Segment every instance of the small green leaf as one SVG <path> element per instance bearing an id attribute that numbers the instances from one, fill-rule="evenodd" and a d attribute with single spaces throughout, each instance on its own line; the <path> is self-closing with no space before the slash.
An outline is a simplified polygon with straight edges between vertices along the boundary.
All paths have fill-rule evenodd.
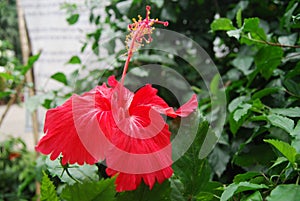
<path id="1" fill-rule="evenodd" d="M 288 161 L 286 157 L 278 157 L 274 163 L 270 168 L 270 169 L 277 166 L 278 165 L 279 165 L 285 162 L 289 162 Z"/>
<path id="2" fill-rule="evenodd" d="M 252 105 L 246 103 L 239 106 L 242 108 L 235 110 L 233 117 L 234 120 L 238 122 L 239 120 L 247 114 L 249 110 L 252 106 Z"/>
<path id="3" fill-rule="evenodd" d="M 266 142 L 272 145 L 280 152 L 293 164 L 295 162 L 296 158 L 297 152 L 294 147 L 293 147 L 287 143 L 282 141 L 270 139 L 268 140 L 263 140 Z"/>
<path id="4" fill-rule="evenodd" d="M 300 120 L 299 120 L 296 125 L 294 129 L 290 135 L 297 139 L 300 139 Z"/>
<path id="5" fill-rule="evenodd" d="M 73 14 L 67 18 L 67 23 L 68 21 L 69 25 L 72 25 L 76 23 L 79 19 L 80 15 L 78 14 Z"/>
<path id="6" fill-rule="evenodd" d="M 248 198 L 243 199 L 243 201 L 263 201 L 263 199 L 260 192 L 258 191 L 256 191 L 256 192 L 247 197 Z"/>
<path id="7" fill-rule="evenodd" d="M 55 187 L 52 182 L 48 177 L 48 176 L 44 171 L 43 174 L 41 186 L 41 195 L 40 200 L 43 201 L 59 201 L 59 197 L 58 199 L 56 192 Z"/>
<path id="8" fill-rule="evenodd" d="M 72 56 L 68 62 L 66 63 L 71 64 L 81 64 L 81 59 L 77 56 Z"/>
<path id="9" fill-rule="evenodd" d="M 238 69 L 243 72 L 243 74 L 247 76 L 248 75 L 253 71 L 249 70 L 254 60 L 253 57 L 247 56 L 238 56 L 240 57 L 236 57 L 232 62 L 233 66 L 237 68 Z"/>
<path id="10" fill-rule="evenodd" d="M 244 181 L 248 181 L 253 178 L 261 175 L 261 173 L 257 172 L 247 172 L 243 174 L 239 174 L 235 176 L 233 182 L 235 183 L 239 183 Z"/>
<path id="11" fill-rule="evenodd" d="M 52 80 L 53 79 L 64 84 L 64 85 L 68 85 L 68 82 L 65 74 L 61 72 L 58 72 L 51 76 Z"/>
<path id="12" fill-rule="evenodd" d="M 35 62 L 39 59 L 41 53 L 37 53 L 39 54 L 34 55 L 29 58 L 26 67 L 25 65 L 21 71 L 21 74 L 24 75 L 29 71 L 27 70 L 30 70 L 33 66 Z"/>
<path id="13" fill-rule="evenodd" d="M 234 194 L 239 193 L 245 191 L 253 190 L 266 189 L 269 187 L 263 184 L 255 184 L 248 182 L 242 182 L 237 184 L 235 183 L 231 184 L 227 187 L 226 187 L 224 192 L 222 193 L 220 201 L 226 201 L 230 199 Z"/>
<path id="14" fill-rule="evenodd" d="M 273 113 L 289 117 L 300 117 L 300 107 L 295 107 L 291 108 L 276 108 L 270 109 L 270 112 Z"/>
<path id="15" fill-rule="evenodd" d="M 290 134 L 290 132 L 291 134 L 294 128 L 294 122 L 293 120 L 286 117 L 281 116 L 276 114 L 271 114 L 267 116 L 268 119 L 270 123 L 274 126 L 281 128 L 286 131 L 286 132 Z"/>
<path id="16" fill-rule="evenodd" d="M 281 184 L 283 185 L 279 185 L 274 189 L 272 190 L 270 194 L 266 199 L 268 201 L 284 201 L 282 200 L 291 201 L 299 201 L 300 195 L 300 186 L 295 184 Z"/>
<path id="17" fill-rule="evenodd" d="M 282 91 L 282 88 L 276 87 L 268 87 L 270 88 L 265 88 L 256 92 L 252 95 L 252 99 L 255 100 L 255 99 L 259 99 L 266 96 L 270 94 L 273 94 L 279 92 L 281 89 Z"/>
<path id="18" fill-rule="evenodd" d="M 221 18 L 214 20 L 211 25 L 211 30 L 214 31 L 226 31 L 233 30 L 236 28 L 232 25 L 232 21 L 230 19 L 226 18 Z"/>
<path id="19" fill-rule="evenodd" d="M 279 65 L 283 56 L 283 52 L 282 48 L 278 47 L 270 46 L 264 46 L 266 47 L 262 47 L 257 53 L 254 58 L 255 63 L 262 76 L 266 79 L 268 79 L 272 76 L 273 72 Z"/>
<path id="20" fill-rule="evenodd" d="M 236 20 L 238 28 L 241 28 L 242 26 L 242 10 L 244 9 L 240 8 L 237 13 L 236 16 Z"/>
<path id="21" fill-rule="evenodd" d="M 248 18 L 244 20 L 244 24 L 243 31 L 248 32 L 256 32 L 259 27 L 260 20 L 258 19 L 260 18 Z"/>
<path id="22" fill-rule="evenodd" d="M 228 108 L 229 112 L 233 112 L 234 110 L 238 108 L 238 106 L 246 100 L 249 99 L 245 96 L 240 96 L 236 98 L 229 103 Z"/>

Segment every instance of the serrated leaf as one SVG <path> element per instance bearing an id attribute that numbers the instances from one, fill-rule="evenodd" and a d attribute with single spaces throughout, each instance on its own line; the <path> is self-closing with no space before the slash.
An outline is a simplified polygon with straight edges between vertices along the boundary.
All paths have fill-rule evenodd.
<path id="1" fill-rule="evenodd" d="M 233 112 L 236 108 L 238 108 L 239 105 L 246 100 L 247 100 L 247 97 L 245 96 L 240 96 L 236 98 L 229 103 L 228 108 L 229 112 Z"/>
<path id="2" fill-rule="evenodd" d="M 262 76 L 266 79 L 268 79 L 272 76 L 273 72 L 279 65 L 283 56 L 283 52 L 282 48 L 278 47 L 270 46 L 264 46 L 266 47 L 262 47 L 257 53 L 254 58 L 255 63 Z"/>
<path id="3" fill-rule="evenodd" d="M 237 184 L 235 183 L 231 184 L 227 187 L 225 189 L 221 196 L 221 201 L 226 201 L 230 199 L 234 194 L 239 193 L 245 191 L 253 190 L 266 189 L 269 187 L 263 184 L 255 184 L 248 182 L 242 182 Z"/>
<path id="4" fill-rule="evenodd" d="M 267 116 L 268 119 L 271 124 L 271 125 L 281 128 L 286 131 L 286 132 L 290 134 L 290 132 L 291 134 L 294 128 L 294 122 L 293 120 L 286 117 L 281 116 L 276 114 L 271 114 Z"/>
<path id="5" fill-rule="evenodd" d="M 103 179 L 97 182 L 93 182 L 75 183 L 74 185 L 68 186 L 67 186 L 62 190 L 61 197 L 66 200 L 79 201 L 95 201 L 99 200 L 112 201 L 116 200 L 115 195 L 116 194 L 114 182 L 115 182 L 115 178 L 111 178 L 109 179 Z"/>
<path id="6" fill-rule="evenodd" d="M 80 15 L 78 14 L 73 14 L 66 19 L 69 24 L 69 25 L 73 25 L 74 24 L 79 20 Z"/>
<path id="7" fill-rule="evenodd" d="M 52 176 L 57 176 L 60 178 L 62 182 L 65 182 L 71 185 L 75 183 L 74 178 L 79 181 L 96 181 L 100 178 L 99 177 L 97 173 L 98 169 L 95 165 L 87 165 L 87 164 L 79 166 L 80 165 L 70 165 L 69 169 L 68 170 L 70 174 L 73 178 L 70 177 L 65 171 L 61 165 L 59 159 L 57 159 L 53 161 L 48 158 L 50 157 L 47 157 L 45 162 L 48 170 Z"/>
<path id="8" fill-rule="evenodd" d="M 47 174 L 43 172 L 43 174 L 41 186 L 41 195 L 40 200 L 43 201 L 59 201 L 59 199 L 56 192 L 55 187 L 50 179 L 49 179 Z"/>
<path id="9" fill-rule="evenodd" d="M 171 189 L 171 194 L 170 196 L 172 201 L 184 201 L 186 200 L 184 196 L 183 197 L 184 191 L 184 186 L 182 182 L 178 179 L 171 178 L 170 180 L 171 186 L 170 185 Z"/>
<path id="10" fill-rule="evenodd" d="M 299 201 L 300 195 L 300 186 L 295 184 L 281 184 L 283 185 L 279 185 L 274 189 L 272 190 L 270 194 L 266 199 L 268 201 L 284 201 L 282 200 L 291 201 Z"/>
<path id="11" fill-rule="evenodd" d="M 240 107 L 242 108 L 235 110 L 233 117 L 234 120 L 238 122 L 239 120 L 247 114 L 249 110 L 252 106 L 252 105 L 245 103 L 244 105 L 243 103 Z"/>
<path id="12" fill-rule="evenodd" d="M 202 148 L 201 145 L 203 145 L 205 141 L 208 129 L 208 121 L 204 121 L 199 124 L 197 135 L 192 144 L 189 148 L 187 152 L 173 164 L 173 168 L 177 178 L 183 183 L 185 191 L 184 194 L 187 195 L 192 195 L 194 196 L 198 194 L 204 186 L 206 186 L 210 178 L 211 171 L 207 161 L 207 159 L 200 159 L 199 156 L 200 149 Z M 209 148 L 209 152 L 213 146 L 211 144 Z M 213 145 L 215 145 L 215 141 Z"/>
<path id="13" fill-rule="evenodd" d="M 293 164 L 295 162 L 296 158 L 297 152 L 294 147 L 293 147 L 287 143 L 282 141 L 270 139 L 268 140 L 263 140 L 266 142 L 272 145 L 284 156 Z"/>
<path id="14" fill-rule="evenodd" d="M 71 64 L 81 64 L 81 59 L 77 56 L 72 56 L 68 62 L 66 63 Z"/>
<path id="15" fill-rule="evenodd" d="M 68 84 L 67 78 L 65 74 L 61 72 L 58 72 L 54 74 L 50 77 L 53 79 L 65 85 L 69 85 Z"/>
<path id="16" fill-rule="evenodd" d="M 300 117 L 300 107 L 295 107 L 291 108 L 276 108 L 270 109 L 270 112 L 273 113 L 289 117 Z"/>
<path id="17" fill-rule="evenodd" d="M 226 18 L 218 18 L 220 19 L 216 19 L 212 22 L 211 26 L 211 30 L 214 31 L 226 31 L 233 30 L 236 28 L 232 25 L 232 21 L 230 19 Z"/>
<path id="18" fill-rule="evenodd" d="M 244 22 L 243 31 L 248 32 L 256 32 L 259 27 L 260 20 L 258 19 L 260 18 L 248 18 L 244 20 Z"/>
<path id="19" fill-rule="evenodd" d="M 294 129 L 290 135 L 297 139 L 300 139 L 300 120 L 299 120 L 296 125 Z"/>

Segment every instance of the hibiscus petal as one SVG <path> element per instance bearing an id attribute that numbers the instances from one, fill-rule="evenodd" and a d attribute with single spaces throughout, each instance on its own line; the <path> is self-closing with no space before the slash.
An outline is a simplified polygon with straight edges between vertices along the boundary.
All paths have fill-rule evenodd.
<path id="1" fill-rule="evenodd" d="M 175 112 L 171 110 L 167 110 L 166 113 L 168 116 L 173 117 L 179 116 L 184 117 L 186 117 L 196 109 L 198 105 L 197 97 L 194 93 L 190 100 L 183 105 Z"/>
<path id="2" fill-rule="evenodd" d="M 106 117 L 105 113 L 110 112 L 110 107 L 105 99 L 109 99 L 109 92 L 111 89 L 107 88 L 106 85 L 102 85 L 81 96 L 74 95 L 63 104 L 63 105 L 47 111 L 44 129 L 45 134 L 36 147 L 36 150 L 44 154 L 51 154 L 50 159 L 54 160 L 62 153 L 62 163 L 64 164 L 68 163 L 73 164 L 73 163 L 84 164 L 84 163 L 93 164 L 100 160 L 104 160 L 105 152 L 108 148 L 109 144 L 105 134 L 102 131 L 99 125 L 99 121 L 105 125 Z"/>
<path id="3" fill-rule="evenodd" d="M 50 154 L 50 159 L 53 160 L 57 158 L 62 153 L 62 164 L 71 163 L 77 163 L 81 165 L 85 162 L 89 164 L 93 164 L 97 162 L 95 158 L 86 150 L 78 136 L 74 123 L 72 109 L 72 100 L 74 96 L 72 96 L 69 100 L 62 105 L 56 108 L 48 110 L 46 114 L 46 118 L 45 122 L 44 131 L 46 133 L 36 146 L 36 150 L 44 154 Z"/>

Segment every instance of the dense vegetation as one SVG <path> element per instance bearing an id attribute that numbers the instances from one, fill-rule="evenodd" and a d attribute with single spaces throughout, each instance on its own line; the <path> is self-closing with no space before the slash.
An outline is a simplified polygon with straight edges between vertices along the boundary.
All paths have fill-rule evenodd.
<path id="1" fill-rule="evenodd" d="M 70 64 L 82 65 L 81 71 L 75 71 L 71 77 L 60 72 L 50 77 L 64 85 L 62 89 L 69 88 L 78 93 L 91 89 L 95 83 L 102 84 L 110 74 L 120 75 L 124 60 L 120 57 L 125 50 L 115 51 L 116 40 L 109 41 L 105 47 L 109 55 L 104 57 L 99 52 L 99 41 L 109 28 L 115 33 L 123 33 L 127 31 L 127 25 L 130 19 L 144 13 L 145 5 L 152 5 L 151 15 L 170 22 L 167 29 L 186 35 L 200 45 L 209 55 L 217 67 L 224 85 L 219 88 L 217 76 L 211 82 L 209 88 L 205 88 L 202 77 L 196 73 L 190 65 L 177 56 L 169 57 L 167 52 L 140 50 L 130 67 L 134 67 L 149 63 L 162 65 L 174 69 L 186 78 L 199 98 L 200 121 L 196 138 L 186 153 L 173 164 L 174 174 L 172 178 L 160 185 L 156 184 L 151 191 L 143 184 L 136 191 L 116 193 L 114 187 L 114 178 L 107 178 L 102 164 L 81 166 L 73 165 L 61 166 L 59 160 L 53 161 L 44 157 L 39 160 L 39 171 L 43 174 L 41 190 L 42 200 L 159 200 L 181 200 L 266 200 L 270 201 L 283 200 L 297 201 L 300 196 L 300 168 L 300 40 L 299 36 L 300 24 L 300 6 L 297 0 L 287 1 L 281 0 L 255 1 L 214 1 L 196 0 L 190 1 L 148 0 L 128 0 L 126 1 L 111 1 L 105 8 L 107 16 L 100 16 L 97 12 L 97 3 L 89 0 L 87 4 L 90 10 L 90 23 L 95 25 L 96 31 L 88 34 L 81 51 L 90 51 L 89 43 L 94 54 L 101 60 L 116 58 L 113 70 L 90 70 L 76 54 L 69 60 Z M 218 118 L 211 107 L 211 97 L 208 92 L 216 96 L 220 90 L 226 94 L 226 120 L 219 139 L 211 153 L 204 158 L 199 159 L 199 153 L 209 129 L 208 117 Z M 41 104 L 47 108 L 56 107 L 60 99 L 68 98 L 70 94 L 64 94 L 65 90 L 57 90 L 39 96 Z M 67 20 L 70 25 L 75 24 L 80 17 L 77 6 L 73 4 L 67 4 L 63 6 L 67 11 Z M 172 95 L 163 89 L 158 87 L 162 96 L 173 106 L 178 106 L 177 100 L 173 100 Z M 189 49 L 189 44 L 182 43 L 177 52 Z M 89 72 L 84 76 L 78 74 L 84 71 Z M 176 122 L 172 120 L 171 125 L 176 128 Z M 94 78 L 89 83 L 87 77 Z M 29 107 L 34 108 L 29 101 Z M 1 179 L 0 183 L 8 181 Z"/>

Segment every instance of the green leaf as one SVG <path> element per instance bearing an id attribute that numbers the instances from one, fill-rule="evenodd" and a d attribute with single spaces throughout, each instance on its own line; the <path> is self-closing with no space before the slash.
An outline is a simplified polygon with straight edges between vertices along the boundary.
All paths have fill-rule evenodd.
<path id="1" fill-rule="evenodd" d="M 281 19 L 281 24 L 280 22 L 281 28 L 287 28 L 288 30 L 289 31 L 293 23 L 291 23 L 291 18 L 292 20 L 293 13 L 297 7 L 298 5 L 298 3 L 294 1 L 290 1 L 290 3 L 285 13 Z M 291 5 L 293 6 L 290 6 Z"/>
<path id="2" fill-rule="evenodd" d="M 295 44 L 297 41 L 298 34 L 297 33 L 293 33 L 293 34 L 286 36 L 282 36 L 278 37 L 278 42 L 283 45 L 291 45 L 289 46 L 295 45 Z"/>
<path id="3" fill-rule="evenodd" d="M 99 200 L 112 201 L 116 200 L 115 195 L 116 194 L 114 182 L 115 182 L 115 178 L 110 178 L 108 179 L 103 179 L 97 182 L 93 182 L 75 183 L 76 184 L 69 186 L 68 184 L 62 191 L 61 196 L 64 200 L 81 201 L 85 200 L 86 201 L 95 201 Z"/>
<path id="4" fill-rule="evenodd" d="M 73 25 L 74 24 L 79 20 L 80 15 L 78 14 L 73 14 L 66 19 L 69 24 L 69 25 Z"/>
<path id="5" fill-rule="evenodd" d="M 173 164 L 173 168 L 177 178 L 183 183 L 185 191 L 183 195 L 189 195 L 194 196 L 198 194 L 207 184 L 210 178 L 211 171 L 208 163 L 206 159 L 200 159 L 199 156 L 200 149 L 202 149 L 203 144 L 204 146 L 203 140 L 206 139 L 206 135 L 208 130 L 208 121 L 202 121 L 199 125 L 197 135 L 192 144 L 189 148 L 187 152 L 178 160 Z M 211 152 L 212 145 L 208 148 Z M 214 143 L 215 145 L 215 140 Z"/>
<path id="6" fill-rule="evenodd" d="M 278 87 L 268 87 L 270 88 L 265 88 L 256 92 L 252 95 L 252 98 L 253 100 L 262 98 L 263 97 L 267 96 L 267 95 L 276 93 L 282 90 L 282 88 Z"/>
<path id="7" fill-rule="evenodd" d="M 233 30 L 236 28 L 232 25 L 232 21 L 230 19 L 226 18 L 221 18 L 214 20 L 211 25 L 211 30 L 214 31 L 226 31 Z"/>
<path id="8" fill-rule="evenodd" d="M 149 187 L 147 186 L 143 183 L 134 191 L 130 191 L 124 192 L 117 196 L 117 201 L 134 201 L 138 200 L 145 201 L 170 201 L 170 193 L 171 191 L 170 186 L 170 182 L 167 180 L 165 180 L 162 184 L 156 183 L 152 189 L 153 190 L 149 190 Z M 103 200 L 107 201 L 104 199 L 103 199 Z"/>
<path id="9" fill-rule="evenodd" d="M 41 53 L 39 53 L 37 54 L 30 57 L 29 57 L 26 67 L 25 65 L 21 71 L 21 74 L 24 75 L 29 71 L 27 70 L 30 70 L 33 66 L 35 62 L 39 59 Z"/>
<path id="10" fill-rule="evenodd" d="M 127 0 L 120 2 L 116 4 L 116 6 L 118 10 L 121 14 L 126 15 L 128 13 L 132 3 L 132 0 Z"/>
<path id="11" fill-rule="evenodd" d="M 239 106 L 242 108 L 235 110 L 233 117 L 233 119 L 237 122 L 243 117 L 248 114 L 249 109 L 253 106 L 250 104 L 248 104 L 246 103 Z"/>
<path id="12" fill-rule="evenodd" d="M 60 163 L 59 159 L 57 159 L 53 161 L 48 158 L 50 157 L 47 157 L 45 162 L 47 168 L 51 175 L 56 176 L 60 178 L 62 182 L 65 182 L 71 185 L 75 183 L 77 181 L 73 180 L 75 179 L 78 181 L 95 181 L 99 180 L 99 177 L 97 173 L 98 172 L 98 168 L 94 165 L 87 165 L 89 164 L 81 165 L 71 165 L 68 167 L 68 171 L 71 176 L 72 177 L 70 177 Z"/>
<path id="13" fill-rule="evenodd" d="M 290 135 L 297 139 L 300 139 L 300 120 L 299 120 L 296 125 L 294 129 Z"/>
<path id="14" fill-rule="evenodd" d="M 64 84 L 64 85 L 68 85 L 68 83 L 67 78 L 65 74 L 61 72 L 58 72 L 54 74 L 50 77 L 53 79 Z"/>
<path id="15" fill-rule="evenodd" d="M 58 199 L 56 192 L 55 187 L 52 182 L 48 177 L 48 176 L 44 171 L 43 174 L 41 186 L 41 195 L 40 200 L 43 201 L 59 201 L 59 197 Z"/>
<path id="16" fill-rule="evenodd" d="M 237 184 L 235 183 L 231 184 L 227 187 L 225 189 L 221 196 L 221 201 L 226 201 L 230 199 L 234 194 L 246 191 L 253 190 L 266 189 L 269 187 L 263 184 L 255 184 L 248 182 L 242 182 Z"/>
<path id="17" fill-rule="evenodd" d="M 249 99 L 247 98 L 249 97 L 244 96 L 240 96 L 236 98 L 229 103 L 228 108 L 229 112 L 233 112 L 236 108 L 237 109 L 240 104 Z"/>
<path id="18" fill-rule="evenodd" d="M 244 24 L 243 31 L 248 32 L 256 32 L 259 27 L 260 20 L 258 19 L 260 18 L 248 18 L 244 20 Z"/>
<path id="19" fill-rule="evenodd" d="M 240 8 L 239 9 L 237 12 L 236 16 L 236 20 L 238 28 L 241 28 L 242 26 L 242 10 L 244 9 Z"/>
<path id="20" fill-rule="evenodd" d="M 151 3 L 156 4 L 157 7 L 160 8 L 163 6 L 164 2 L 164 0 L 150 0 Z"/>
<path id="21" fill-rule="evenodd" d="M 235 183 L 239 183 L 244 181 L 248 181 L 253 178 L 261 175 L 261 173 L 257 172 L 247 172 L 243 174 L 239 174 L 235 176 L 233 182 Z"/>
<path id="22" fill-rule="evenodd" d="M 170 179 L 171 187 L 171 194 L 170 196 L 172 201 L 184 201 L 186 200 L 183 195 L 184 193 L 184 187 L 183 183 L 178 179 L 172 178 Z"/>
<path id="23" fill-rule="evenodd" d="M 71 64 L 81 64 L 81 59 L 77 56 L 72 56 L 68 62 L 66 63 Z"/>
<path id="24" fill-rule="evenodd" d="M 295 184 L 281 184 L 283 185 L 279 185 L 274 189 L 272 190 L 270 194 L 266 199 L 268 201 L 284 201 L 282 200 L 291 201 L 299 201 L 300 195 L 300 186 Z"/>
<path id="25" fill-rule="evenodd" d="M 276 166 L 281 164 L 285 162 L 289 162 L 288 161 L 286 157 L 278 157 L 274 163 L 270 168 L 271 170 L 273 167 L 277 167 Z"/>
<path id="26" fill-rule="evenodd" d="M 289 117 L 300 117 L 300 107 L 295 107 L 291 108 L 276 108 L 270 109 L 270 112 L 273 113 Z"/>
<path id="27" fill-rule="evenodd" d="M 219 91 L 220 75 L 218 74 L 216 74 L 213 78 L 210 84 L 210 91 L 213 95 L 217 95 L 217 94 Z"/>
<path id="28" fill-rule="evenodd" d="M 281 116 L 276 114 L 271 114 L 267 116 L 268 119 L 270 123 L 274 126 L 281 128 L 286 131 L 286 132 L 290 134 L 290 132 L 291 134 L 294 128 L 294 122 L 293 120 L 286 117 Z"/>
<path id="29" fill-rule="evenodd" d="M 279 65 L 283 56 L 283 52 L 282 48 L 278 47 L 270 46 L 264 46 L 266 47 L 262 47 L 257 53 L 254 58 L 255 63 L 262 76 L 266 79 L 268 79 L 272 76 L 273 72 Z"/>
<path id="30" fill-rule="evenodd" d="M 282 153 L 282 155 L 286 157 L 292 164 L 295 162 L 296 158 L 297 152 L 294 147 L 293 147 L 287 143 L 282 141 L 270 139 L 268 140 L 263 140 L 266 142 L 274 146 L 278 151 Z"/>
<path id="31" fill-rule="evenodd" d="M 209 163 L 212 167 L 212 168 L 219 178 L 226 169 L 228 163 L 230 159 L 230 155 L 228 150 L 221 149 L 221 147 L 219 146 L 215 146 L 212 152 L 209 156 Z"/>
<path id="32" fill-rule="evenodd" d="M 256 191 L 256 192 L 247 197 L 247 198 L 241 200 L 244 201 L 263 201 L 263 199 L 260 192 L 258 191 Z"/>
<path id="33" fill-rule="evenodd" d="M 238 69 L 243 72 L 243 74 L 247 76 L 248 75 L 253 71 L 251 70 L 249 70 L 254 60 L 253 57 L 247 56 L 238 56 L 240 57 L 236 57 L 232 62 L 233 66 L 237 68 Z"/>

